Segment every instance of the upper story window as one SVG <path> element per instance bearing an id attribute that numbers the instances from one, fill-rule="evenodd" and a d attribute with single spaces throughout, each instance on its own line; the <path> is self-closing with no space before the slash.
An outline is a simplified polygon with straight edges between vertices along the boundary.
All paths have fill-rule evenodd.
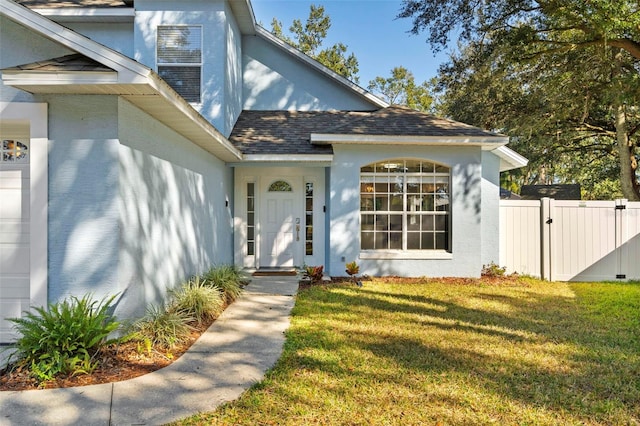
<path id="1" fill-rule="evenodd" d="M 175 90 L 190 103 L 200 103 L 201 99 L 202 40 L 202 26 L 177 25 L 175 26 L 158 26 L 157 31 L 157 64 L 158 74 Z"/>
<path id="2" fill-rule="evenodd" d="M 360 184 L 361 250 L 439 250 L 450 251 L 450 171 L 448 167 L 426 161 L 405 159 L 392 159 L 362 167 Z"/>

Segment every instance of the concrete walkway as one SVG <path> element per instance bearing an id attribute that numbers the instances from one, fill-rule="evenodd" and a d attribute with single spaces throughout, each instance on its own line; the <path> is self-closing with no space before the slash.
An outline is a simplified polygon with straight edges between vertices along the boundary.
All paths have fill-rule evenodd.
<path id="1" fill-rule="evenodd" d="M 114 383 L 62 389 L 0 392 L 0 425 L 158 425 L 173 421 L 201 412 L 212 411 L 221 404 L 236 399 L 246 389 L 263 378 L 265 372 L 274 365 L 281 354 L 284 341 L 284 331 L 288 328 L 298 286 L 297 277 L 253 277 L 242 296 L 228 308 L 183 356 L 168 367 L 134 379 Z"/>

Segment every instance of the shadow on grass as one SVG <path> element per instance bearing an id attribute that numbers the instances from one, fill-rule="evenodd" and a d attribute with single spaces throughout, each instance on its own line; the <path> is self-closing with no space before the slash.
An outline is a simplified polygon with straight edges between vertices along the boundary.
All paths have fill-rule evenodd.
<path id="1" fill-rule="evenodd" d="M 566 414 L 581 421 L 609 423 L 613 419 L 640 419 L 640 349 L 637 329 L 620 326 L 613 317 L 606 320 L 606 312 L 594 313 L 584 303 L 591 295 L 589 288 L 578 288 L 577 298 L 531 291 L 527 287 L 492 290 L 480 286 L 470 289 L 465 285 L 464 296 L 504 304 L 505 312 L 467 306 L 440 292 L 437 296 L 425 289 L 424 294 L 401 294 L 376 290 L 374 285 L 371 288 L 341 290 L 338 296 L 332 290 L 315 292 L 307 303 L 326 305 L 326 310 L 320 309 L 319 317 L 337 318 L 334 324 L 323 330 L 314 329 L 315 335 L 308 342 L 320 342 L 320 348 L 339 352 L 341 345 L 346 344 L 372 354 L 376 358 L 394 363 L 408 374 L 415 373 L 421 375 L 447 374 L 470 378 L 477 387 L 505 399 Z M 400 328 L 424 327 L 424 333 L 442 333 L 446 339 L 468 339 L 468 343 L 458 341 L 448 347 L 419 337 L 410 338 L 388 331 L 376 338 L 366 331 L 352 331 L 348 321 L 374 321 L 394 314 Z M 340 360 L 301 359 L 306 368 L 318 369 L 340 375 L 367 374 L 344 369 Z M 490 345 L 511 345 L 512 353 L 504 356 L 493 356 Z M 376 380 L 398 380 L 399 387 L 404 381 L 400 376 L 377 377 Z M 349 313 L 361 312 L 361 317 L 346 321 L 344 319 Z M 348 333 L 343 341 L 335 336 L 340 333 Z M 614 298 L 609 309 L 621 300 Z M 640 302 L 632 306 L 640 310 Z M 458 291 L 454 285 L 451 292 Z"/>

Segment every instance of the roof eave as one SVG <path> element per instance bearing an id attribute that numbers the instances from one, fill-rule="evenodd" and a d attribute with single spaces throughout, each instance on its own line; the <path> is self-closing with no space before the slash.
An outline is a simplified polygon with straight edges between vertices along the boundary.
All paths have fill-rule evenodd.
<path id="1" fill-rule="evenodd" d="M 265 29 L 258 25 L 255 28 L 256 35 L 260 37 L 284 51 L 296 59 L 324 74 L 338 83 L 352 91 L 377 107 L 382 108 L 387 108 L 389 104 L 337 73 L 313 59 L 303 53 L 277 37 Z"/>
<path id="2" fill-rule="evenodd" d="M 135 19 L 135 8 L 93 8 L 71 7 L 64 8 L 36 8 L 30 9 L 39 14 L 57 22 L 133 22 Z"/>
<path id="3" fill-rule="evenodd" d="M 413 145 L 436 145 L 479 146 L 486 150 L 492 150 L 507 144 L 510 139 L 506 136 L 431 136 L 394 135 L 340 134 L 327 134 L 311 133 L 311 143 L 315 145 L 354 144 L 390 144 Z"/>
<path id="4" fill-rule="evenodd" d="M 502 146 L 492 151 L 493 153 L 500 158 L 500 172 L 508 171 L 527 166 L 529 160 L 515 151 L 505 146 Z"/>

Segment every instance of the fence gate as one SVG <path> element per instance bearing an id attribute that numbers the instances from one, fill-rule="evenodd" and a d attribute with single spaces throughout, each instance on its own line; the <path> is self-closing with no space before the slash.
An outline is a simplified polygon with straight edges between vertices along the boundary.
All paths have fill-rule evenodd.
<path id="1" fill-rule="evenodd" d="M 502 201 L 500 211 L 500 263 L 510 271 L 528 274 L 551 280 L 566 281 L 596 281 L 622 279 L 640 279 L 640 202 L 629 202 L 625 200 L 605 201 L 564 201 L 545 198 L 539 201 Z"/>

